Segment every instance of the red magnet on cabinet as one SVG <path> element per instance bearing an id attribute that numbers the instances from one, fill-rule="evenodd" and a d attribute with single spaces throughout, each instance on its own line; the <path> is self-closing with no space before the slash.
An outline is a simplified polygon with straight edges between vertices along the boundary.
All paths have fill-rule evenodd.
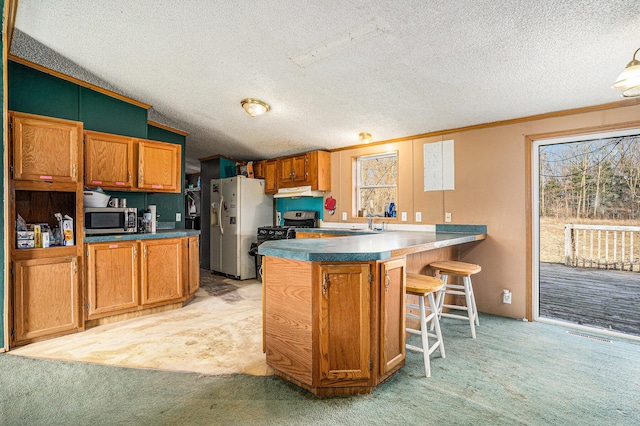
<path id="1" fill-rule="evenodd" d="M 332 215 L 335 213 L 336 207 L 336 200 L 332 197 L 330 197 L 325 200 L 325 209 L 328 210 L 331 215 Z"/>

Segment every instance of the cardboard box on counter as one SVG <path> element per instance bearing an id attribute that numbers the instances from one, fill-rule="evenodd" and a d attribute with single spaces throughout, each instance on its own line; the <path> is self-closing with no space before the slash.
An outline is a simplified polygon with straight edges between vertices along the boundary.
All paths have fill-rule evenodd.
<path id="1" fill-rule="evenodd" d="M 33 240 L 34 238 L 34 231 L 16 231 L 16 238 L 19 240 Z"/>
<path id="2" fill-rule="evenodd" d="M 16 245 L 18 249 L 35 248 L 35 243 L 34 239 L 18 239 Z"/>

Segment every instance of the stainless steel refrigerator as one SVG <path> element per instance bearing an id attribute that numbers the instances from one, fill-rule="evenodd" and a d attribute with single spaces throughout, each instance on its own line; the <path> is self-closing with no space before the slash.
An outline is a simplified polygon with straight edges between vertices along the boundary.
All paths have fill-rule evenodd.
<path id="1" fill-rule="evenodd" d="M 242 176 L 236 176 L 231 178 L 219 179 L 212 179 L 211 183 L 210 246 L 210 271 L 220 273 L 240 280 L 256 278 L 255 261 L 255 256 L 249 255 L 252 242 L 257 242 L 257 227 L 273 225 L 273 196 L 264 194 L 264 179 L 252 179 Z"/>

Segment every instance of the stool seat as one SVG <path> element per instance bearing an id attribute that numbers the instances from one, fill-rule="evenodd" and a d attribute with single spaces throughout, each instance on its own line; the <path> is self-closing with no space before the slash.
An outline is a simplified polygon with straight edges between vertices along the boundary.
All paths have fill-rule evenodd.
<path id="1" fill-rule="evenodd" d="M 442 280 L 444 284 L 443 290 L 438 293 L 436 304 L 439 317 L 444 317 L 456 319 L 465 320 L 469 322 L 472 338 L 476 338 L 475 326 L 479 324 L 479 318 L 473 288 L 471 281 L 471 276 L 481 271 L 480 265 L 457 261 L 448 260 L 446 261 L 437 261 L 429 264 L 430 268 L 435 270 Z M 445 299 L 446 295 L 455 296 L 456 300 L 460 296 L 464 296 L 465 304 L 463 305 L 454 300 L 454 304 L 449 304 L 445 303 Z M 448 276 L 456 277 L 462 280 L 462 284 L 456 284 L 449 281 Z M 443 312 L 443 308 L 450 310 L 464 311 L 465 315 L 458 314 L 450 312 Z"/>
<path id="2" fill-rule="evenodd" d="M 405 345 L 406 349 L 423 353 L 423 358 L 426 377 L 431 377 L 430 356 L 435 350 L 439 349 L 442 358 L 445 358 L 445 351 L 439 322 L 437 306 L 434 295 L 440 291 L 444 286 L 444 282 L 439 278 L 417 274 L 407 273 L 405 282 L 406 284 L 406 294 L 418 297 L 418 304 L 410 303 L 406 303 L 406 308 L 418 309 L 419 315 L 410 312 L 406 312 L 406 317 L 420 320 L 420 329 L 414 328 L 406 327 L 406 332 L 420 336 L 422 345 L 420 347 L 407 343 Z M 427 327 L 430 322 L 435 329 L 435 334 L 430 334 Z M 434 345 L 429 345 L 429 336 L 436 339 Z"/>
<path id="3" fill-rule="evenodd" d="M 481 267 L 480 265 L 457 261 L 437 261 L 429 264 L 429 267 L 435 270 L 439 270 L 441 273 L 445 273 L 448 275 L 458 275 L 462 276 L 467 275 L 472 275 L 481 272 Z"/>
<path id="4" fill-rule="evenodd" d="M 442 280 L 438 278 L 419 274 L 407 273 L 406 276 L 406 292 L 411 294 L 423 296 L 429 293 L 437 292 L 443 288 L 444 284 Z"/>

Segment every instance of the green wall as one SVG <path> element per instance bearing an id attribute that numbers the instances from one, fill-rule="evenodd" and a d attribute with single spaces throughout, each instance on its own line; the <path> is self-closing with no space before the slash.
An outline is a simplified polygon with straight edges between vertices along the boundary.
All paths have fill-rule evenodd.
<path id="1" fill-rule="evenodd" d="M 79 117 L 79 86 L 72 83 L 14 62 L 8 61 L 8 78 L 9 110 L 36 114 L 77 121 Z"/>
<path id="2" fill-rule="evenodd" d="M 84 87 L 79 86 L 79 112 L 78 121 L 82 121 L 85 129 L 140 138 L 147 138 L 147 110 L 132 104 L 117 99 Z"/>
<path id="3" fill-rule="evenodd" d="M 324 201 L 323 197 L 302 197 L 298 198 L 276 198 L 276 210 L 282 213 L 293 210 L 306 210 L 318 212 L 318 219 L 324 220 Z"/>

